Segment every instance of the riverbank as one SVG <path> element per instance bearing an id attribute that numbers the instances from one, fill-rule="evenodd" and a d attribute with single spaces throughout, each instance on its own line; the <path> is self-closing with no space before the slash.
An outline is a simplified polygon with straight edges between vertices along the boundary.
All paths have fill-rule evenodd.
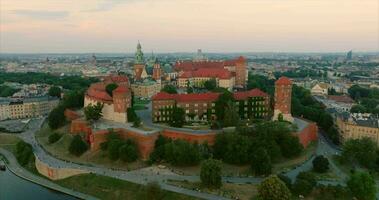
<path id="1" fill-rule="evenodd" d="M 76 191 L 63 187 L 48 180 L 42 177 L 35 175 L 21 167 L 12 153 L 4 149 L 0 148 L 0 154 L 1 154 L 6 158 L 7 162 L 4 161 L 5 164 L 8 170 L 17 176 L 21 178 L 53 190 L 56 191 L 72 196 L 76 198 L 82 199 L 97 200 L 97 198 L 91 196 L 86 194 L 80 193 Z"/>

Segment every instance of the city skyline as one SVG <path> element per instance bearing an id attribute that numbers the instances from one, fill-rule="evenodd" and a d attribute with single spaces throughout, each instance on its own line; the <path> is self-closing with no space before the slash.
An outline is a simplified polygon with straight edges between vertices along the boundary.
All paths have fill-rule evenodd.
<path id="1" fill-rule="evenodd" d="M 248 1 L 240 0 L 231 2 L 227 1 L 173 1 L 164 0 L 120 1 L 116 0 L 108 1 L 83 1 L 72 3 L 52 1 L 14 1 L 2 0 L 0 8 L 0 53 L 133 53 L 139 39 L 144 51 L 148 52 L 153 51 L 158 53 L 181 52 L 193 52 L 200 47 L 205 52 L 345 52 L 350 50 L 368 52 L 379 50 L 379 36 L 378 1 L 370 0 L 358 2 L 353 0 L 344 1 L 340 0 L 331 2 L 324 0 L 311 1 L 291 0 L 280 1 L 272 0 L 265 1 L 257 0 Z"/>

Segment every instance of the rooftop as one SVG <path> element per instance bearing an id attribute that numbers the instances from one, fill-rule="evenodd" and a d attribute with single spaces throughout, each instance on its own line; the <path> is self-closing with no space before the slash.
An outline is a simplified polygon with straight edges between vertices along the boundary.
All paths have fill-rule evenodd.
<path id="1" fill-rule="evenodd" d="M 275 83 L 275 84 L 284 85 L 291 85 L 292 83 L 292 81 L 288 78 L 284 76 L 280 77 Z"/>

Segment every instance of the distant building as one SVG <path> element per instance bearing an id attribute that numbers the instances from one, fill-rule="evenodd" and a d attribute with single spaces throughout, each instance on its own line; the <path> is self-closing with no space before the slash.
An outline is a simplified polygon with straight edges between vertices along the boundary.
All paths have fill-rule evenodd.
<path id="1" fill-rule="evenodd" d="M 291 107 L 292 85 L 292 81 L 286 77 L 280 77 L 275 83 L 275 98 L 274 113 L 273 120 L 279 120 L 281 115 L 284 121 L 285 120 L 290 122 L 293 122 L 294 120 L 291 114 Z"/>
<path id="2" fill-rule="evenodd" d="M 0 120 L 13 119 L 17 119 L 30 118 L 42 116 L 49 114 L 50 111 L 58 105 L 60 99 L 46 96 L 37 97 L 18 99 L 6 98 L 0 100 Z"/>
<path id="3" fill-rule="evenodd" d="M 346 60 L 348 61 L 352 60 L 353 54 L 352 50 L 350 50 L 346 55 Z"/>
<path id="4" fill-rule="evenodd" d="M 197 52 L 196 56 L 194 57 L 194 61 L 203 61 L 207 60 L 206 56 L 203 54 L 201 49 L 198 49 Z"/>
<path id="5" fill-rule="evenodd" d="M 320 96 L 324 95 L 328 95 L 328 93 L 329 85 L 325 83 L 319 83 L 315 85 L 314 85 L 311 90 L 311 94 L 314 95 L 320 95 Z"/>
<path id="6" fill-rule="evenodd" d="M 150 98 L 154 95 L 160 92 L 161 88 L 162 88 L 162 84 L 159 82 L 147 80 L 146 80 L 142 82 L 137 82 L 132 84 L 131 87 L 132 90 L 135 97 Z"/>
<path id="7" fill-rule="evenodd" d="M 102 118 L 113 121 L 120 122 L 127 122 L 127 110 L 131 105 L 131 94 L 129 82 L 128 77 L 119 75 L 115 76 L 112 75 L 105 78 L 103 82 L 95 83 L 91 85 L 85 93 L 84 104 L 85 107 L 91 104 L 94 105 L 101 102 L 104 106 L 102 110 L 102 114 L 103 114 Z M 115 83 L 119 86 L 114 90 L 113 89 L 112 96 L 108 94 L 105 88 L 109 83 Z"/>
<path id="8" fill-rule="evenodd" d="M 373 115 L 367 114 L 355 113 L 353 114 L 345 113 L 338 116 L 336 122 L 337 120 L 337 125 L 340 132 L 340 135 L 343 142 L 344 142 L 349 139 L 357 139 L 365 137 L 367 137 L 371 139 L 379 146 L 379 119 L 372 116 Z"/>
<path id="9" fill-rule="evenodd" d="M 231 90 L 234 87 L 246 87 L 247 73 L 247 66 L 246 59 L 241 56 L 236 59 L 232 60 L 218 61 L 178 61 L 175 63 L 174 70 L 178 72 L 178 83 L 179 87 L 186 87 L 188 83 L 192 83 L 197 87 L 202 87 L 204 82 L 213 78 L 215 78 L 217 83 L 219 87 L 223 87 Z"/>

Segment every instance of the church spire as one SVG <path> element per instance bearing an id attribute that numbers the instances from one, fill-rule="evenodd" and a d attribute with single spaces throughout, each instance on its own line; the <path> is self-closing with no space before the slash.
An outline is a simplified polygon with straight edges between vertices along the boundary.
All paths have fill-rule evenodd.
<path id="1" fill-rule="evenodd" d="M 144 62 L 144 56 L 143 54 L 141 45 L 139 41 L 138 40 L 137 49 L 137 50 L 135 54 L 135 63 L 139 64 L 143 64 Z"/>

